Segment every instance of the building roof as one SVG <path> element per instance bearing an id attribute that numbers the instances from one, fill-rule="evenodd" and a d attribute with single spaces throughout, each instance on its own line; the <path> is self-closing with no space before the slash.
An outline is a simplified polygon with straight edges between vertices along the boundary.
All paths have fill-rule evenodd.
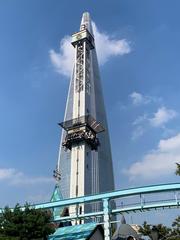
<path id="1" fill-rule="evenodd" d="M 58 184 L 56 184 L 52 195 L 50 201 L 53 202 L 58 201 L 63 199 L 60 189 Z M 55 209 L 54 207 L 53 213 L 53 217 L 55 218 L 60 216 L 60 214 L 61 216 L 64 210 L 64 207 L 56 207 Z"/>
<path id="2" fill-rule="evenodd" d="M 121 220 L 121 224 L 126 224 L 126 220 L 124 216 L 125 215 L 122 215 Z"/>
<path id="3" fill-rule="evenodd" d="M 112 238 L 112 240 L 122 239 L 126 239 L 128 236 L 132 236 L 136 239 L 138 240 L 139 238 L 139 237 L 136 231 L 128 224 L 121 224 L 117 230 L 115 232 Z"/>
<path id="4" fill-rule="evenodd" d="M 51 240 L 87 240 L 90 238 L 97 228 L 101 228 L 101 226 L 97 226 L 97 224 L 95 223 L 86 223 L 88 224 L 75 225 L 66 227 L 58 228 L 54 234 L 50 235 L 48 239 Z"/>

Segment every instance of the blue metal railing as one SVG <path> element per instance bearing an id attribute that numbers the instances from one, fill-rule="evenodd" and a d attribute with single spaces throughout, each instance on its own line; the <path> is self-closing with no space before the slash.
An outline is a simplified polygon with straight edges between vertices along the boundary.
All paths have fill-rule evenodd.
<path id="1" fill-rule="evenodd" d="M 144 211 L 161 208 L 174 208 L 180 206 L 180 198 L 179 200 L 177 192 L 180 191 L 180 183 L 169 183 L 171 184 L 166 184 L 146 186 L 142 187 L 120 190 L 104 193 L 93 195 L 61 200 L 53 202 L 50 202 L 33 205 L 31 206 L 37 209 L 41 208 L 42 209 L 54 209 L 60 207 L 60 208 L 69 207 L 73 205 L 75 206 L 88 204 L 101 203 L 102 209 L 97 212 L 91 212 L 79 214 L 75 213 L 71 213 L 70 216 L 62 217 L 60 216 L 55 218 L 54 221 L 70 221 L 82 219 L 92 218 L 96 218 L 100 217 L 103 218 L 105 240 L 110 240 L 111 216 L 116 214 L 128 212 Z M 124 204 L 120 206 L 113 208 L 112 207 L 111 201 L 120 200 L 130 197 L 131 198 L 133 196 L 140 196 L 139 201 L 129 204 Z M 149 194 L 157 196 L 160 193 L 171 193 L 174 192 L 174 198 L 168 199 L 162 199 L 144 201 L 146 199 L 141 197 L 148 196 Z M 4 211 L 1 208 L 0 212 Z"/>

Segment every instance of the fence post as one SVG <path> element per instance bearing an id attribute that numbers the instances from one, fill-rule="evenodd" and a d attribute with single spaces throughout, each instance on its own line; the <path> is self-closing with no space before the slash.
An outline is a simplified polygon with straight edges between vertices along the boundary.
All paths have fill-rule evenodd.
<path id="1" fill-rule="evenodd" d="M 107 198 L 103 199 L 103 208 L 104 216 L 103 214 L 104 222 L 104 239 L 107 240 L 111 240 L 111 228 L 110 217 L 110 213 L 109 200 L 110 199 Z"/>

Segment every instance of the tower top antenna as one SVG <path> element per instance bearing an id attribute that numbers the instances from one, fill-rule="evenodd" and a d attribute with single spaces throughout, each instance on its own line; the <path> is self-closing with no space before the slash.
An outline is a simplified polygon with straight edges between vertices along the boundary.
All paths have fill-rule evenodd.
<path id="1" fill-rule="evenodd" d="M 84 12 L 82 16 L 81 25 L 80 26 L 80 30 L 82 30 L 87 29 L 93 36 L 92 23 L 91 25 L 91 20 L 89 12 Z"/>

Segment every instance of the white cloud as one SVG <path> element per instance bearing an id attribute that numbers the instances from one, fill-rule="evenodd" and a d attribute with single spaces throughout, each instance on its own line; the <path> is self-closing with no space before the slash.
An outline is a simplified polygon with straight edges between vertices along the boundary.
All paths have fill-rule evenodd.
<path id="1" fill-rule="evenodd" d="M 152 96 L 144 95 L 138 92 L 135 91 L 133 92 L 128 96 L 131 98 L 132 104 L 136 106 L 143 105 L 151 103 L 159 103 L 163 100 L 160 98 L 156 98 L 158 97 Z"/>
<path id="2" fill-rule="evenodd" d="M 177 135 L 165 140 L 160 140 L 160 141 L 156 149 L 153 150 L 149 153 L 145 154 L 142 160 L 136 162 L 132 164 L 129 168 L 129 169 L 125 170 L 125 173 L 129 176 L 130 180 L 135 181 L 141 179 L 147 180 L 150 179 L 154 179 L 165 176 L 169 175 L 174 174 L 176 167 L 176 163 L 180 161 L 180 133 Z"/>
<path id="3" fill-rule="evenodd" d="M 10 168 L 8 169 L 3 168 L 1 169 L 0 170 L 0 180 L 11 179 L 12 177 L 12 175 L 13 177 L 16 172 L 15 169 Z"/>
<path id="4" fill-rule="evenodd" d="M 142 126 L 137 126 L 139 127 L 136 127 L 132 133 L 132 137 L 131 138 L 132 140 L 136 140 L 137 139 L 143 135 L 145 130 Z"/>
<path id="5" fill-rule="evenodd" d="M 110 57 L 120 55 L 128 54 L 131 50 L 130 46 L 126 39 L 115 39 L 106 33 L 103 33 L 98 30 L 95 24 L 96 23 L 92 23 L 95 39 L 97 52 L 99 63 L 101 65 L 108 61 Z M 72 70 L 72 66 L 74 57 L 74 52 L 73 48 L 71 44 L 71 37 L 69 36 L 65 36 L 60 42 L 59 54 L 55 50 L 51 49 L 49 53 L 51 61 L 55 68 L 57 72 L 61 74 L 66 76 L 70 76 Z"/>
<path id="6" fill-rule="evenodd" d="M 54 180 L 53 179 L 49 177 L 37 176 L 39 177 L 31 176 L 27 176 L 23 173 L 15 169 L 11 168 L 1 168 L 0 171 L 0 181 L 4 181 L 5 180 L 11 185 L 31 185 L 35 184 L 50 183 Z"/>
<path id="7" fill-rule="evenodd" d="M 133 105 L 139 105 L 143 103 L 144 97 L 143 95 L 137 92 L 134 92 L 129 95 L 132 101 Z"/>
<path id="8" fill-rule="evenodd" d="M 149 114 L 146 113 L 137 117 L 133 122 L 132 124 L 134 127 L 131 139 L 134 140 L 135 140 L 140 137 L 145 133 L 148 128 L 152 127 L 156 128 L 159 127 L 163 129 L 163 132 L 164 136 L 169 136 L 175 133 L 176 132 L 166 128 L 165 125 L 166 124 L 173 119 L 178 116 L 178 114 L 175 110 L 171 109 L 169 109 L 163 106 L 163 107 L 158 108 L 157 111 L 152 114 L 149 113 Z M 146 97 L 143 97 L 140 93 L 140 97 L 139 97 L 133 99 L 134 101 L 138 99 L 138 103 L 140 103 L 140 101 L 144 102 L 145 100 L 142 99 Z M 132 103 L 135 104 L 137 103 Z"/>
<path id="9" fill-rule="evenodd" d="M 174 137 L 172 137 L 168 139 L 164 140 L 160 140 L 158 148 L 163 152 L 166 152 L 173 151 L 177 152 L 177 149 L 179 153 L 180 151 L 180 147 L 179 149 L 180 143 L 180 133 L 178 134 Z"/>
<path id="10" fill-rule="evenodd" d="M 147 114 L 143 114 L 143 115 L 137 117 L 133 123 L 133 125 L 137 125 L 141 124 L 146 121 L 147 121 L 148 117 L 147 118 Z"/>
<path id="11" fill-rule="evenodd" d="M 96 45 L 98 58 L 99 62 L 101 65 L 108 61 L 110 57 L 115 56 L 122 55 L 130 53 L 131 49 L 129 44 L 126 39 L 114 39 L 109 35 L 105 33 L 100 32 L 95 24 L 96 23 L 92 23 L 93 30 L 95 38 Z"/>
<path id="12" fill-rule="evenodd" d="M 167 109 L 166 107 L 162 107 L 158 109 L 156 113 L 155 111 L 153 118 L 149 119 L 150 123 L 153 127 L 157 127 L 162 126 L 169 121 L 173 119 L 177 116 L 177 112 L 176 111 L 171 109 Z"/>
<path id="13" fill-rule="evenodd" d="M 72 69 L 73 65 L 74 51 L 73 47 L 71 44 L 71 38 L 70 36 L 66 36 L 61 40 L 60 45 L 60 49 L 59 53 L 55 52 L 52 48 L 49 53 L 51 61 L 55 68 L 57 72 L 58 72 L 63 75 L 68 76 L 71 74 Z"/>

